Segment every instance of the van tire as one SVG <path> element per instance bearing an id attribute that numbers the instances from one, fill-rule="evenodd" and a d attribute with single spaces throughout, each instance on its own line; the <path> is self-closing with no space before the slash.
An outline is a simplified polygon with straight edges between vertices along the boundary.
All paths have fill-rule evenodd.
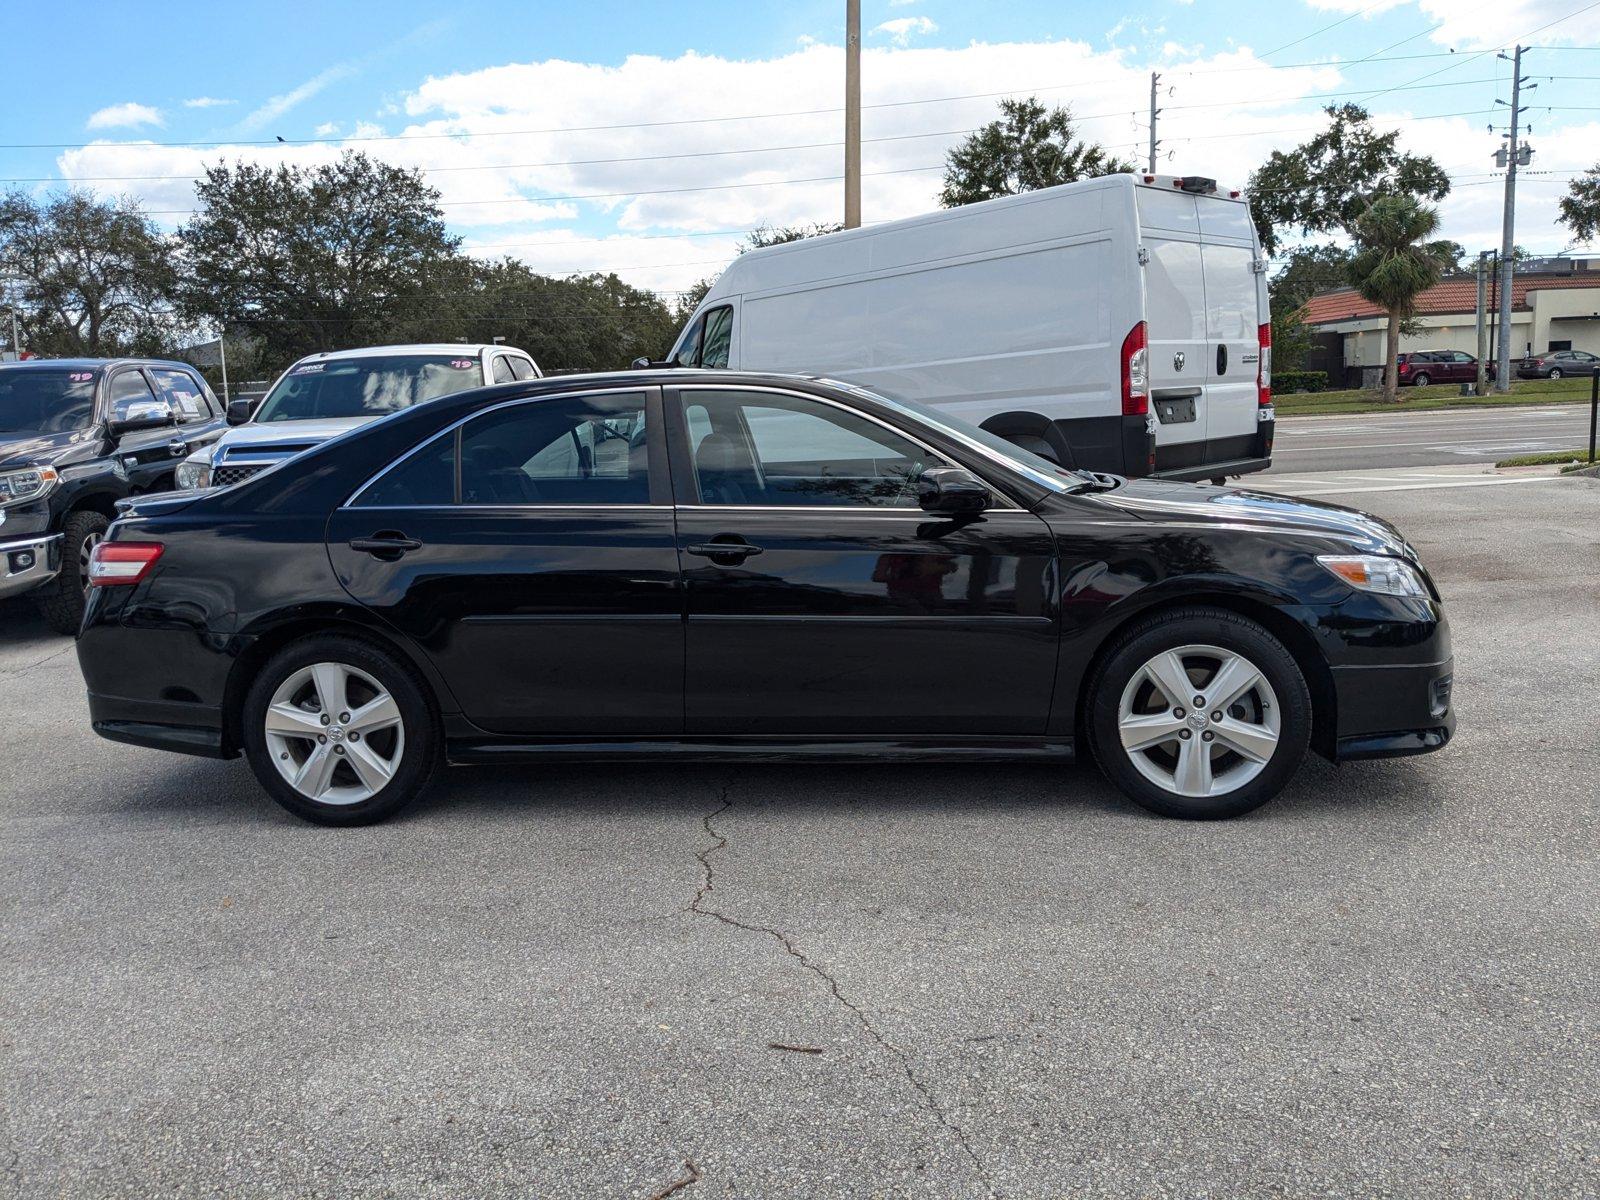
<path id="1" fill-rule="evenodd" d="M 1428 386 L 1431 381 L 1430 376 L 1425 372 L 1419 372 L 1413 377 L 1413 385 L 1420 388 Z"/>
<path id="2" fill-rule="evenodd" d="M 78 632 L 85 610 L 87 581 L 84 574 L 85 550 L 91 550 L 94 544 L 103 540 L 110 523 L 103 514 L 90 510 L 68 513 L 62 525 L 61 568 L 59 574 L 35 593 L 35 602 L 46 622 L 57 633 L 70 636 Z"/>

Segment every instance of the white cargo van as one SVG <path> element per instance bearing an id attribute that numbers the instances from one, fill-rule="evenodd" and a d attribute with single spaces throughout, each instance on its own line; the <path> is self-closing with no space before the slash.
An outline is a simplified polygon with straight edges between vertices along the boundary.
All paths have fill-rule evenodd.
<path id="1" fill-rule="evenodd" d="M 1066 465 L 1131 475 L 1219 479 L 1268 467 L 1274 428 L 1270 391 L 1270 320 L 1263 259 L 1246 203 L 1238 191 L 1218 191 L 1215 181 L 1191 177 L 1115 175 L 748 252 L 731 263 L 691 318 L 670 356 L 679 365 L 814 374 L 852 382 L 887 395 L 935 405 Z"/>

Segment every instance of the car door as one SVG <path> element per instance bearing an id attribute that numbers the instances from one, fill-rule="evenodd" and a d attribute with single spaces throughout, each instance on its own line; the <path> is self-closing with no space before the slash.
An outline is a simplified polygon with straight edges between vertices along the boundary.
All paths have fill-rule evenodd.
<path id="1" fill-rule="evenodd" d="M 179 368 L 152 367 L 147 370 L 152 380 L 173 409 L 179 435 L 168 447 L 176 453 L 181 448 L 183 457 L 213 445 L 227 428 L 225 419 L 209 398 L 203 381 L 195 374 Z"/>
<path id="2" fill-rule="evenodd" d="M 534 737 L 590 737 L 608 740 L 678 733 L 682 727 L 683 648 L 682 597 L 658 389 L 636 387 L 506 401 L 436 437 L 363 487 L 328 523 L 328 553 L 342 583 L 355 598 L 407 635 L 431 657 L 467 717 L 485 731 Z"/>
<path id="3" fill-rule="evenodd" d="M 914 500 L 916 476 L 948 461 L 900 431 L 841 402 L 785 389 L 706 385 L 667 390 L 667 406 L 687 610 L 685 725 L 688 735 L 871 738 L 920 735 L 1040 735 L 1046 727 L 1052 692 L 1058 621 L 1051 584 L 1055 545 L 1045 522 L 997 494 L 992 508 L 976 517 L 925 514 Z"/>
<path id="4" fill-rule="evenodd" d="M 162 488 L 178 464 L 187 454 L 185 439 L 179 431 L 175 419 L 154 427 L 127 431 L 116 437 L 113 460 L 116 471 L 127 480 L 132 491 L 144 491 Z M 158 395 L 145 369 L 138 366 L 125 366 L 114 369 L 106 381 L 106 413 L 109 424 L 124 420 L 143 406 L 165 405 L 171 411 L 170 402 Z"/>

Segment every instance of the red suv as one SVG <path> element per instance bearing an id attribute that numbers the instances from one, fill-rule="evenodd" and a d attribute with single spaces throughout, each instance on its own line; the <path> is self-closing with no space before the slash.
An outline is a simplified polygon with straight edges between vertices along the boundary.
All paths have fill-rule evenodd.
<path id="1" fill-rule="evenodd" d="M 1461 351 L 1404 352 L 1398 355 L 1398 382 L 1402 385 L 1426 386 L 1431 383 L 1472 382 L 1476 380 L 1478 359 Z"/>

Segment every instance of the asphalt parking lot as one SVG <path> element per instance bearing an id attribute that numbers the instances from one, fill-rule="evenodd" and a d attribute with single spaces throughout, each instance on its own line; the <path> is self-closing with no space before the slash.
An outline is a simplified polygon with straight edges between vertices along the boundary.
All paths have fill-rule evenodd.
<path id="1" fill-rule="evenodd" d="M 382 827 L 337 832 L 296 823 L 261 795 L 244 765 L 175 758 L 101 742 L 87 731 L 75 657 L 21 606 L 0 607 L 0 680 L 8 699 L 0 763 L 0 1189 L 18 1195 L 635 1196 L 864 1196 L 1594 1195 L 1600 1188 L 1600 989 L 1596 747 L 1600 745 L 1600 480 L 1464 487 L 1443 470 L 1401 486 L 1303 471 L 1266 483 L 1373 510 L 1398 522 L 1440 577 L 1455 628 L 1459 736 L 1428 758 L 1333 767 L 1313 759 L 1279 800 L 1246 819 L 1214 826 L 1161 821 L 1124 802 L 1090 767 L 553 767 L 454 771 L 408 816 Z"/>

